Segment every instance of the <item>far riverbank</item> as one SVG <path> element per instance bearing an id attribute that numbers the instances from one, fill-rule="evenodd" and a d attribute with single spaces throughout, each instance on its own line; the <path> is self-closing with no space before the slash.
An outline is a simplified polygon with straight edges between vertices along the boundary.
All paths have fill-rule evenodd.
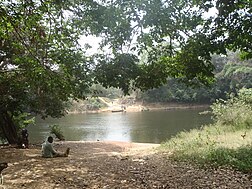
<path id="1" fill-rule="evenodd" d="M 93 113 L 112 112 L 116 112 L 120 111 L 131 112 L 152 111 L 170 110 L 181 109 L 191 109 L 204 108 L 206 109 L 210 107 L 210 104 L 185 103 L 150 103 L 139 101 L 133 101 L 118 99 L 111 99 L 99 97 L 98 96 L 97 101 L 101 105 L 98 105 L 95 109 L 92 105 L 88 104 L 84 101 L 72 102 L 72 106 L 69 110 L 68 113 L 72 114 L 83 113 Z"/>

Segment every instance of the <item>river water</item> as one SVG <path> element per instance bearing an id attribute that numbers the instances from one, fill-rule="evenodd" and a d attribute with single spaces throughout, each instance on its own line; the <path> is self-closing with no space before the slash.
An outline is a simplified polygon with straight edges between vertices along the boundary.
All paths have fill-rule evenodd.
<path id="1" fill-rule="evenodd" d="M 43 142 L 48 135 L 50 135 L 50 130 L 48 126 L 54 124 L 58 124 L 62 130 L 66 140 L 79 141 L 121 141 L 147 143 L 160 143 L 170 138 L 181 131 L 197 128 L 205 124 L 211 123 L 210 115 L 200 115 L 198 114 L 206 109 L 186 109 L 184 110 L 154 111 L 134 112 L 128 112 L 124 113 L 120 112 L 116 113 L 106 112 L 108 113 L 82 114 L 69 114 L 62 118 L 56 119 L 49 118 L 45 120 L 36 117 L 36 125 L 30 126 L 28 127 L 30 142 L 35 143 Z"/>

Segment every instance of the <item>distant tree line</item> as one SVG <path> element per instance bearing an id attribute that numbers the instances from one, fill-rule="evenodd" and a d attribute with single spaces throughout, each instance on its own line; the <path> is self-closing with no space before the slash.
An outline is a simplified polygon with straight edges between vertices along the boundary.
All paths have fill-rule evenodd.
<path id="1" fill-rule="evenodd" d="M 166 85 L 162 86 L 158 88 L 151 89 L 144 92 L 135 92 L 131 91 L 129 95 L 136 96 L 137 100 L 142 100 L 146 102 L 167 102 L 190 103 L 211 103 L 218 99 L 226 99 L 230 93 L 237 94 L 238 91 L 243 88 L 252 88 L 252 66 L 251 64 L 252 60 L 242 60 L 240 52 L 229 52 L 227 56 L 215 55 L 212 56 L 212 63 L 215 67 L 215 81 L 212 85 L 208 86 L 202 85 L 196 87 L 190 86 L 183 82 L 179 79 L 175 78 L 168 78 Z M 114 88 L 105 88 L 98 84 L 91 86 L 90 91 L 94 94 L 101 97 L 116 98 L 122 97 L 123 93 L 120 89 Z"/>
<path id="2" fill-rule="evenodd" d="M 147 102 L 174 102 L 197 103 L 211 103 L 220 98 L 225 99 L 227 98 L 227 94 L 233 93 L 236 94 L 242 88 L 252 88 L 252 69 L 251 60 L 242 60 L 239 52 L 229 52 L 227 56 L 213 55 L 212 58 L 212 62 L 215 67 L 215 81 L 212 85 L 208 87 L 202 85 L 199 87 L 194 88 L 183 83 L 178 79 L 174 78 L 170 78 L 167 80 L 167 84 L 161 87 L 149 90 L 139 95 L 138 98 Z"/>

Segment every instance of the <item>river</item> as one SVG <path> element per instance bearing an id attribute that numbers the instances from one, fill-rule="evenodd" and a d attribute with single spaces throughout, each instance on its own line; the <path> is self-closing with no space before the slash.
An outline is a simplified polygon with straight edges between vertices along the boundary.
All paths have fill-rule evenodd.
<path id="1" fill-rule="evenodd" d="M 198 115 L 205 109 L 185 109 L 183 110 L 155 111 L 131 112 L 121 113 L 123 112 L 113 113 L 109 112 L 105 113 L 85 114 L 69 114 L 62 118 L 58 119 L 47 118 L 46 121 L 36 117 L 36 124 L 28 127 L 30 143 L 41 143 L 50 133 L 49 125 L 58 124 L 62 130 L 66 140 L 77 141 L 120 141 L 148 143 L 160 143 L 170 138 L 181 131 L 197 128 L 205 124 L 211 123 L 210 115 Z"/>

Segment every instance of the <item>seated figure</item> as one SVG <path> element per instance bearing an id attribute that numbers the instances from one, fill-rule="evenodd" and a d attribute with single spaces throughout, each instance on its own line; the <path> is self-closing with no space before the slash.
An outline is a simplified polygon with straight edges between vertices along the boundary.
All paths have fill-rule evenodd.
<path id="1" fill-rule="evenodd" d="M 45 141 L 42 145 L 42 157 L 46 158 L 61 157 L 67 157 L 69 155 L 70 149 L 71 148 L 67 148 L 66 152 L 64 153 L 57 152 L 53 147 L 52 142 L 53 144 L 53 137 L 49 136 L 47 139 L 47 141 Z"/>

